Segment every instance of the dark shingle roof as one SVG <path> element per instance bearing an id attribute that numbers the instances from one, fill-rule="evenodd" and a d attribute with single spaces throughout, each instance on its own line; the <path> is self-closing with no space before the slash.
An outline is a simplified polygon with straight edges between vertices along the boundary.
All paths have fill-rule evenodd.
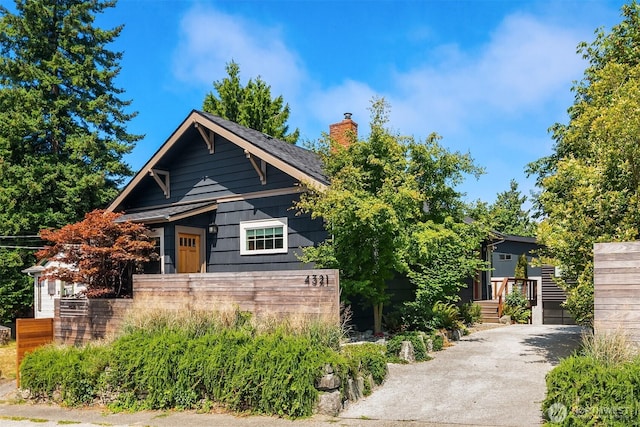
<path id="1" fill-rule="evenodd" d="M 323 171 L 323 165 L 319 156 L 314 152 L 272 137 L 256 130 L 250 129 L 238 124 L 214 115 L 205 112 L 194 110 L 197 113 L 257 147 L 269 153 L 295 168 L 305 173 L 311 177 L 327 185 L 330 183 Z"/>
<path id="2" fill-rule="evenodd" d="M 144 209 L 138 212 L 128 213 L 123 215 L 116 219 L 116 222 L 132 221 L 133 222 L 146 222 L 144 223 L 172 221 L 174 217 L 186 214 L 204 208 L 215 208 L 216 204 L 210 201 L 204 201 L 206 202 L 201 202 L 151 209 Z"/>

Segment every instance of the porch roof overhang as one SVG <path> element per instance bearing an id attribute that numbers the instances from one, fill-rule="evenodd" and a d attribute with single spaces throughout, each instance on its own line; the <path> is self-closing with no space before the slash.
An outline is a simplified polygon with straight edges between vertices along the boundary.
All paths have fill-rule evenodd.
<path id="1" fill-rule="evenodd" d="M 185 204 L 166 206 L 152 209 L 142 210 L 127 213 L 119 217 L 115 222 L 121 222 L 128 221 L 147 224 L 170 222 L 209 212 L 215 210 L 218 206 L 216 202 L 206 201 L 208 202 L 197 202 Z"/>

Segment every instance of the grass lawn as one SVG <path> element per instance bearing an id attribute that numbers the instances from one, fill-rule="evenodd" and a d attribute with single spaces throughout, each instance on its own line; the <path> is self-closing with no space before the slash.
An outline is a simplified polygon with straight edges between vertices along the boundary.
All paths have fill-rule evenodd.
<path id="1" fill-rule="evenodd" d="M 8 345 L 0 347 L 0 379 L 15 379 L 16 375 L 15 369 L 16 367 L 16 341 L 11 341 Z"/>

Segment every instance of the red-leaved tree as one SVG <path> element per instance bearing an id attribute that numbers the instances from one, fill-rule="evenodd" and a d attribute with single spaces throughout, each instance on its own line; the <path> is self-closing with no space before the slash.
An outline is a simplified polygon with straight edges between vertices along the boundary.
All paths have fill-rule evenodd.
<path id="1" fill-rule="evenodd" d="M 39 260 L 46 259 L 58 261 L 55 265 L 44 271 L 44 276 L 72 283 L 81 283 L 87 287 L 86 294 L 89 298 L 127 297 L 132 295 L 132 274 L 141 270 L 143 264 L 156 258 L 153 241 L 147 236 L 149 230 L 142 225 L 127 221 L 115 222 L 122 214 L 99 210 L 95 210 L 86 214 L 83 221 L 67 225 L 58 230 L 42 229 L 39 236 L 52 244 L 36 253 Z"/>

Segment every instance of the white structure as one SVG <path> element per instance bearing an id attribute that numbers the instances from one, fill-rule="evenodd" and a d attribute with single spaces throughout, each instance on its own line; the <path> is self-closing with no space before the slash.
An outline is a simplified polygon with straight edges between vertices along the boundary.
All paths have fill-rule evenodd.
<path id="1" fill-rule="evenodd" d="M 47 261 L 23 270 L 22 272 L 30 275 L 34 280 L 34 318 L 54 318 L 54 300 L 58 298 L 74 295 L 81 291 L 85 290 L 85 285 L 71 284 L 55 279 L 48 279 L 43 276 L 43 272 L 48 268 L 62 266 L 58 261 Z"/>

